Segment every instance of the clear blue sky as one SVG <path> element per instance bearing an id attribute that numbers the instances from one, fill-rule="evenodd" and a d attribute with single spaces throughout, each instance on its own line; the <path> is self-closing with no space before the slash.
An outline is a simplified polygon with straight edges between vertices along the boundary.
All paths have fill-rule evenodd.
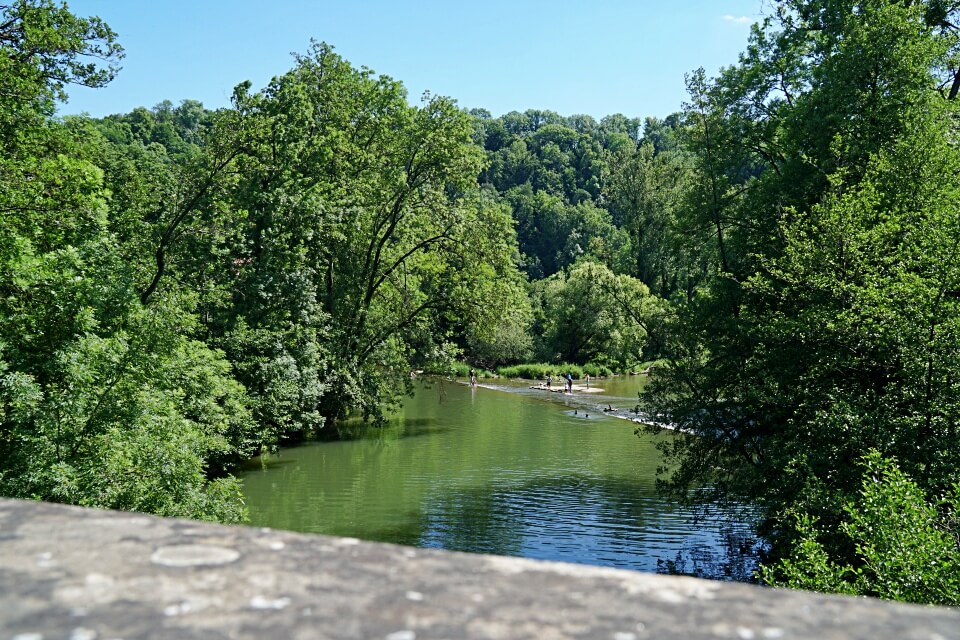
<path id="1" fill-rule="evenodd" d="M 497 116 L 513 110 L 550 109 L 563 115 L 588 114 L 598 118 L 618 112 L 630 117 L 663 116 L 678 110 L 685 99 L 684 74 L 702 66 L 712 76 L 722 67 L 734 63 L 747 42 L 750 23 L 759 20 L 765 0 L 493 0 L 472 3 L 455 0 L 153 0 L 67 0 L 72 12 L 83 16 L 100 15 L 117 33 L 126 53 L 119 76 L 105 89 L 72 88 L 70 102 L 59 110 L 64 114 L 84 112 L 97 117 L 154 105 L 163 100 L 197 99 L 210 109 L 228 105 L 233 86 L 248 79 L 256 90 L 292 67 L 291 52 L 306 52 L 311 38 L 331 44 L 348 61 L 402 81 L 414 103 L 425 90 L 456 99 L 463 108 L 483 107 Z"/>

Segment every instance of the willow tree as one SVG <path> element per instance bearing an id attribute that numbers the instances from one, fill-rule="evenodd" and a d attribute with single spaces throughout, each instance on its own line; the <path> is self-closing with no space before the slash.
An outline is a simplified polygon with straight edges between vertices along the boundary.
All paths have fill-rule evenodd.
<path id="1" fill-rule="evenodd" d="M 650 331 L 661 311 L 658 298 L 650 295 L 649 290 L 641 281 L 624 274 L 617 275 L 604 265 L 584 260 L 564 271 L 534 284 L 532 293 L 536 303 L 536 333 L 539 337 L 539 355 L 545 361 L 566 362 L 579 364 L 594 363 L 604 365 L 616 371 L 629 371 L 649 357 L 651 345 L 656 348 L 657 335 L 650 337 Z"/>
<path id="2" fill-rule="evenodd" d="M 776 555 L 788 554 L 796 538 L 794 512 L 821 519 L 828 551 L 844 562 L 853 555 L 850 543 L 829 534 L 847 517 L 845 507 L 861 486 L 859 460 L 871 449 L 893 459 L 932 496 L 945 493 L 960 469 L 956 430 L 960 393 L 955 374 L 960 361 L 957 252 L 960 230 L 956 216 L 960 186 L 952 104 L 943 88 L 942 71 L 951 67 L 956 35 L 930 16 L 935 3 L 843 0 L 835 2 L 795 1 L 777 3 L 775 15 L 756 27 L 741 62 L 707 85 L 688 118 L 703 136 L 707 124 L 725 145 L 696 148 L 703 170 L 717 178 L 700 186 L 708 197 L 689 202 L 687 214 L 713 225 L 714 276 L 690 304 L 678 309 L 672 363 L 655 381 L 651 405 L 683 431 L 664 448 L 678 469 L 664 484 L 681 495 L 707 480 L 717 496 L 750 500 L 761 508 Z M 746 162 L 756 167 L 731 181 L 723 169 Z"/>

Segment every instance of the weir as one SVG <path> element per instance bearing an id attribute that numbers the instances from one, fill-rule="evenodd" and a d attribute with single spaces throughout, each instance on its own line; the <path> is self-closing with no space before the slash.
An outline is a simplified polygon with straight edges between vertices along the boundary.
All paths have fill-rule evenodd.
<path id="1" fill-rule="evenodd" d="M 385 640 L 413 640 L 431 638 L 539 639 L 602 638 L 613 640 L 729 638 L 733 639 L 850 638 L 945 640 L 960 638 L 960 611 L 767 588 L 580 565 L 422 549 L 257 528 L 227 526 L 33 502 L 0 499 L 0 637 L 11 640 L 172 638 L 381 638 Z"/>

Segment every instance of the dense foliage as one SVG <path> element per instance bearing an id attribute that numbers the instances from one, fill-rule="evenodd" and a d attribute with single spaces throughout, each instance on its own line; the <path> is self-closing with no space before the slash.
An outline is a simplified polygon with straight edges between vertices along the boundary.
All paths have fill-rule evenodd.
<path id="1" fill-rule="evenodd" d="M 122 55 L 112 33 L 101 21 L 80 19 L 50 2 L 21 2 L 3 9 L 0 106 L 0 212 L 0 377 L 0 492 L 9 495 L 232 521 L 244 515 L 235 481 L 216 478 L 220 461 L 250 452 L 241 450 L 246 435 L 253 427 L 240 385 L 231 377 L 228 362 L 193 336 L 192 291 L 171 291 L 149 307 L 139 303 L 137 268 L 125 259 L 124 240 L 117 232 L 126 213 L 111 210 L 97 156 L 96 133 L 87 122 L 52 120 L 55 103 L 70 82 L 98 87 L 110 79 L 114 68 L 87 62 L 92 58 L 111 64 Z"/>
<path id="2" fill-rule="evenodd" d="M 816 567 L 805 583 L 796 567 L 850 566 L 857 592 L 907 598 L 884 583 L 895 580 L 868 552 L 877 530 L 860 519 L 861 458 L 875 450 L 869 471 L 889 479 L 889 459 L 915 484 L 905 493 L 874 492 L 862 498 L 885 504 L 873 514 L 907 503 L 919 512 L 944 499 L 960 477 L 958 367 L 960 363 L 957 248 L 960 244 L 960 152 L 955 139 L 956 8 L 951 2 L 819 1 L 776 2 L 776 12 L 756 27 L 740 63 L 708 82 L 701 72 L 690 77 L 691 100 L 683 116 L 682 136 L 695 180 L 679 210 L 696 231 L 709 269 L 689 302 L 676 306 L 669 332 L 670 367 L 659 370 L 649 401 L 652 410 L 682 431 L 663 448 L 678 468 L 663 484 L 680 497 L 706 482 L 716 497 L 748 500 L 760 508 L 773 562 L 791 557 L 790 585 L 825 587 Z M 948 541 L 959 536 L 955 519 L 942 520 Z M 915 579 L 933 578 L 939 567 L 916 568 Z M 958 570 L 955 552 L 942 558 L 953 572 Z M 819 535 L 812 546 L 809 527 L 816 521 Z"/>
<path id="3" fill-rule="evenodd" d="M 775 585 L 839 593 L 874 596 L 902 601 L 956 606 L 960 601 L 960 543 L 954 533 L 960 516 L 960 485 L 955 485 L 946 497 L 934 503 L 928 501 L 923 490 L 900 470 L 893 461 L 883 459 L 875 449 L 864 457 L 862 490 L 843 508 L 846 519 L 838 533 L 855 551 L 848 563 L 841 566 L 836 557 L 820 539 L 837 534 L 820 530 L 817 521 L 805 513 L 796 514 L 796 525 L 800 538 L 793 555 L 763 569 L 764 580 Z"/>
<path id="4" fill-rule="evenodd" d="M 526 348 L 513 350 L 508 357 L 479 359 L 486 364 L 494 365 L 528 357 L 546 363 L 592 364 L 625 372 L 657 353 L 658 333 L 651 330 L 652 318 L 661 312 L 650 291 L 662 289 L 662 274 L 645 268 L 648 258 L 637 258 L 637 247 L 648 248 L 658 243 L 632 199 L 639 187 L 632 181 L 644 160 L 662 166 L 679 164 L 674 137 L 675 119 L 665 123 L 650 117 L 644 122 L 619 115 L 607 116 L 598 122 L 587 115 L 564 117 L 549 111 L 512 112 L 494 119 L 485 111 L 475 109 L 475 139 L 486 151 L 488 164 L 478 178 L 512 212 L 520 253 L 520 265 L 530 280 L 529 292 L 533 307 Z M 658 206 L 650 204 L 644 214 L 662 219 Z"/>
<path id="5" fill-rule="evenodd" d="M 401 84 L 351 66 L 325 45 L 317 44 L 259 93 L 238 85 L 230 108 L 211 113 L 192 100 L 98 119 L 53 117 L 70 83 L 97 87 L 109 81 L 122 54 L 114 35 L 99 19 L 81 19 L 51 0 L 25 0 L 1 7 L 0 176 L 0 426 L 0 494 L 228 521 L 245 516 L 237 484 L 230 474 L 237 463 L 285 438 L 301 437 L 351 415 L 377 418 L 408 389 L 411 370 L 453 360 L 464 345 L 499 360 L 525 349 L 530 312 L 508 207 L 478 188 L 484 153 L 472 141 L 474 119 L 447 99 L 430 97 L 412 107 Z"/>
<path id="6" fill-rule="evenodd" d="M 641 362 L 662 358 L 643 402 L 659 424 L 678 428 L 661 442 L 667 460 L 661 486 L 679 499 L 748 503 L 758 511 L 769 554 L 762 578 L 779 584 L 926 602 L 957 603 L 960 382 L 960 155 L 955 98 L 960 91 L 959 4 L 942 0 L 779 0 L 753 32 L 739 63 L 711 79 L 701 70 L 688 75 L 689 103 L 668 118 L 591 117 L 533 110 L 494 116 L 430 95 L 412 107 L 401 83 L 352 66 L 325 44 L 315 43 L 263 89 L 238 85 L 230 107 L 211 112 L 192 100 L 97 119 L 54 116 L 71 83 L 98 88 L 111 80 L 123 53 L 113 32 L 98 18 L 81 19 L 53 0 L 18 0 L 0 9 L 0 494 L 231 521 L 245 515 L 233 471 L 241 460 L 287 439 L 304 437 L 354 416 L 377 420 L 410 389 L 411 371 L 445 372 L 474 367 L 537 378 L 560 371 L 597 374 L 637 369 Z"/>

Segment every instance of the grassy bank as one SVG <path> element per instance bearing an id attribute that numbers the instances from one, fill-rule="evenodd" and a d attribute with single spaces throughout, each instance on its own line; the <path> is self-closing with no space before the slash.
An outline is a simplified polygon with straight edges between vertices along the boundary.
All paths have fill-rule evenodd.
<path id="1" fill-rule="evenodd" d="M 486 369 L 481 369 L 462 362 L 456 362 L 453 366 L 453 375 L 458 378 L 468 378 L 470 370 L 473 369 L 476 373 L 477 377 L 483 379 L 497 377 L 497 373 Z"/>
<path id="2" fill-rule="evenodd" d="M 514 378 L 519 378 L 531 380 L 542 380 L 549 374 L 553 377 L 565 376 L 569 372 L 574 379 L 581 380 L 587 373 L 593 378 L 606 377 L 612 375 L 612 371 L 607 367 L 590 363 L 584 365 L 562 364 L 528 363 L 497 368 L 497 372 L 501 377 Z"/>

